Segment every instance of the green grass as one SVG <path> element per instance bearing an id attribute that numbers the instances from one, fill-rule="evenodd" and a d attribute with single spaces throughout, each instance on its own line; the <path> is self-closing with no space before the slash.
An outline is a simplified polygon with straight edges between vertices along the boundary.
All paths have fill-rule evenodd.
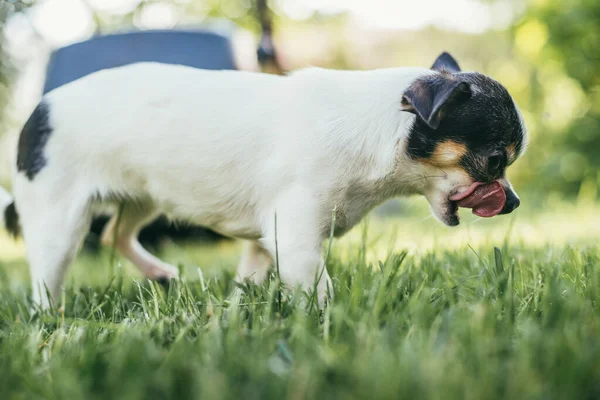
<path id="1" fill-rule="evenodd" d="M 156 399 L 164 398 L 225 399 L 384 398 L 481 399 L 591 399 L 600 397 L 600 249 L 584 231 L 574 244 L 556 244 L 549 240 L 571 226 L 562 225 L 543 230 L 530 242 L 521 234 L 529 222 L 503 220 L 485 225 L 471 222 L 459 230 L 448 230 L 430 221 L 392 220 L 374 223 L 366 237 L 358 230 L 346 240 L 334 242 L 328 265 L 334 284 L 335 302 L 322 313 L 300 293 L 281 292 L 275 275 L 266 286 L 245 286 L 242 294 L 232 295 L 237 246 L 228 244 L 215 248 L 168 247 L 165 258 L 182 263 L 183 279 L 166 288 L 142 280 L 127 264 L 109 266 L 109 255 L 80 257 L 70 276 L 57 311 L 40 314 L 29 312 L 25 264 L 18 256 L 0 265 L 0 399 L 70 399 L 93 398 Z M 409 236 L 385 231 L 394 224 L 419 230 L 409 235 L 424 247 L 397 246 Z M 446 237 L 462 237 L 460 244 L 447 244 Z M 586 216 L 571 221 L 576 225 L 590 220 Z M 426 246 L 433 234 L 438 244 Z M 496 240 L 491 232 L 505 239 Z"/>

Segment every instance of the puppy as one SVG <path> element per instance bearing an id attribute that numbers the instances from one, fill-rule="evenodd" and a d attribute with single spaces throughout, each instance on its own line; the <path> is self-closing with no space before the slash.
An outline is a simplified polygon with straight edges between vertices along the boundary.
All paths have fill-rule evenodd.
<path id="1" fill-rule="evenodd" d="M 120 208 L 103 233 L 103 244 L 114 246 L 150 279 L 177 278 L 178 270 L 147 252 L 137 241 L 139 230 L 160 214 L 202 225 L 222 234 L 247 240 L 237 278 L 263 282 L 277 255 L 281 280 L 290 287 L 315 288 L 321 302 L 326 298 L 330 280 L 322 261 L 321 244 L 330 234 L 332 216 L 335 212 L 335 237 L 345 234 L 376 206 L 392 196 L 425 195 L 435 216 L 449 226 L 459 225 L 458 206 L 473 208 L 474 213 L 483 217 L 512 212 L 520 203 L 504 173 L 525 149 L 526 134 L 520 112 L 506 89 L 494 80 L 477 72 L 461 72 L 456 61 L 444 52 L 430 68 L 398 68 L 359 72 L 338 71 L 310 68 L 284 77 L 235 71 L 208 71 L 179 66 L 144 63 L 97 72 L 46 94 L 21 131 L 13 183 L 14 199 L 4 190 L 0 196 L 4 226 L 15 235 L 22 231 L 31 272 L 33 299 L 46 308 L 58 294 L 66 272 L 98 207 L 114 204 Z"/>

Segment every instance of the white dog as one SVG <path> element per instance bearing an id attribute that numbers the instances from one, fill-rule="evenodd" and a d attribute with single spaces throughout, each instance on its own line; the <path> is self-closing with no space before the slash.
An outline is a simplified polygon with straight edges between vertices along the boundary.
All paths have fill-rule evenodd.
<path id="1" fill-rule="evenodd" d="M 137 241 L 138 231 L 160 214 L 206 226 L 222 234 L 248 240 L 239 269 L 239 278 L 262 282 L 277 250 L 281 280 L 290 287 L 314 288 L 315 278 L 323 274 L 316 286 L 321 301 L 326 295 L 329 278 L 323 264 L 320 246 L 331 230 L 332 212 L 336 213 L 335 236 L 348 232 L 371 209 L 394 195 L 425 194 L 436 216 L 449 225 L 458 225 L 457 206 L 471 207 L 477 215 L 489 216 L 512 211 L 520 203 L 503 173 L 524 149 L 524 129 L 516 106 L 502 85 L 479 73 L 461 73 L 454 59 L 444 52 L 431 68 L 399 68 L 360 72 L 307 69 L 285 77 L 233 71 L 208 71 L 179 66 L 143 63 L 98 72 L 47 93 L 22 130 L 13 185 L 14 200 L 4 191 L 0 197 L 5 226 L 15 234 L 22 230 L 30 265 L 34 300 L 46 308 L 51 302 L 44 287 L 56 299 L 68 266 L 75 255 L 98 205 L 123 204 L 120 222 L 115 215 L 103 234 L 103 243 L 113 245 L 151 279 L 177 278 L 177 269 L 148 253 Z"/>

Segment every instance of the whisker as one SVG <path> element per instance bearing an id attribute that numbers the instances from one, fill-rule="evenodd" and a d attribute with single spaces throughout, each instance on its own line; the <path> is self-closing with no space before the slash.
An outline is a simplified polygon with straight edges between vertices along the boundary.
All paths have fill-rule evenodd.
<path id="1" fill-rule="evenodd" d="M 422 222 L 427 221 L 427 220 L 435 217 L 432 215 L 430 215 L 426 217 L 419 221 Z"/>
<path id="2" fill-rule="evenodd" d="M 423 176 L 409 180 L 403 181 L 409 183 L 409 182 L 413 182 L 421 180 L 425 180 L 431 178 L 445 178 L 445 175 L 441 176 L 437 175 L 423 175 Z"/>

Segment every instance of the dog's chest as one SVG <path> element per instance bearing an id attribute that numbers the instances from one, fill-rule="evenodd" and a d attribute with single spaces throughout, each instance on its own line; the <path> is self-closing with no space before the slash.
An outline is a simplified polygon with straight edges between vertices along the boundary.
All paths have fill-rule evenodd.
<path id="1" fill-rule="evenodd" d="M 385 180 L 381 180 L 352 183 L 345 188 L 338 190 L 331 196 L 331 201 L 327 207 L 329 211 L 328 215 L 324 216 L 324 224 L 327 236 L 331 228 L 331 223 L 334 222 L 334 236 L 339 237 L 345 234 L 361 221 L 364 216 L 375 207 L 380 204 L 392 195 L 391 190 L 387 186 Z M 335 220 L 332 218 L 335 213 Z"/>

